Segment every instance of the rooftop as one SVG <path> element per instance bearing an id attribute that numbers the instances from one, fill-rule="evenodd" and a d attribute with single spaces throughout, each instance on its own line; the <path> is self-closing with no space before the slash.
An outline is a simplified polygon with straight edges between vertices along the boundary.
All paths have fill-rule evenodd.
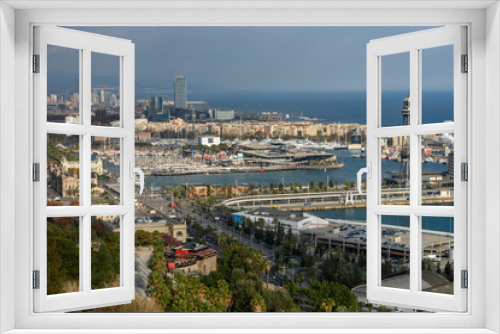
<path id="1" fill-rule="evenodd" d="M 291 212 L 283 211 L 276 209 L 272 208 L 260 207 L 262 208 L 257 208 L 249 210 L 245 212 L 247 214 L 264 217 L 268 217 L 280 219 L 284 219 L 292 221 L 300 221 L 308 217 L 302 212 Z"/>

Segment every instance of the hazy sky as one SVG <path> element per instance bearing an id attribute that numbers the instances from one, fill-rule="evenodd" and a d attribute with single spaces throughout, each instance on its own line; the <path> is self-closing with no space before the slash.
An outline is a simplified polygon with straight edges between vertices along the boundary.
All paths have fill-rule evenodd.
<path id="1" fill-rule="evenodd" d="M 138 90 L 150 87 L 168 93 L 172 91 L 174 75 L 186 76 L 189 92 L 234 91 L 315 91 L 364 90 L 366 86 L 366 45 L 370 40 L 425 29 L 424 27 L 77 27 L 72 28 L 131 40 L 136 46 L 136 85 Z M 426 88 L 439 89 L 450 89 L 451 61 L 451 46 L 434 51 L 424 61 L 424 74 Z M 409 78 L 408 56 L 392 56 L 391 61 L 383 61 L 383 84 L 385 89 L 407 89 Z M 116 68 L 105 61 L 98 63 L 92 65 L 93 71 L 104 77 L 114 75 Z M 65 66 L 65 59 L 54 54 L 51 63 L 54 71 Z"/>

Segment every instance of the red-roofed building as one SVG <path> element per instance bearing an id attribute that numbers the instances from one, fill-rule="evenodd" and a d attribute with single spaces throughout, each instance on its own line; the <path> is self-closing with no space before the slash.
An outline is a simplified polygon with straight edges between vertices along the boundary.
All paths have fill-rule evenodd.
<path id="1" fill-rule="evenodd" d="M 163 240 L 167 248 L 164 254 L 168 264 L 169 271 L 183 272 L 186 274 L 196 273 L 206 275 L 216 270 L 216 250 L 208 248 L 204 245 L 194 243 L 190 243 L 182 245 L 176 240 L 169 235 L 163 234 Z"/>

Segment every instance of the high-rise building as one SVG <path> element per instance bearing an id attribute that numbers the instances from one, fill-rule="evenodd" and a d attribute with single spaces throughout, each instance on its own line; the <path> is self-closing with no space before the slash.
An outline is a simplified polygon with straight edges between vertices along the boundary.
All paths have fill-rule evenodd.
<path id="1" fill-rule="evenodd" d="M 150 116 L 154 114 L 155 114 L 155 99 L 152 95 L 151 97 L 149 97 L 148 105 L 148 109 L 146 114 L 146 118 L 149 119 Z"/>
<path id="2" fill-rule="evenodd" d="M 94 104 L 99 103 L 99 97 L 98 90 L 96 89 L 94 89 L 92 95 L 92 103 Z"/>
<path id="3" fill-rule="evenodd" d="M 51 94 L 50 97 L 50 102 L 53 103 L 57 103 L 57 95 L 55 94 Z"/>
<path id="4" fill-rule="evenodd" d="M 158 114 L 162 113 L 163 112 L 162 107 L 163 109 L 163 100 L 162 96 L 156 96 L 155 99 L 155 113 Z"/>
<path id="5" fill-rule="evenodd" d="M 182 76 L 176 76 L 174 82 L 174 107 L 183 109 L 187 108 L 187 96 L 186 79 Z"/>
<path id="6" fill-rule="evenodd" d="M 105 100 L 105 94 L 104 90 L 101 90 L 100 93 L 100 102 L 104 102 Z"/>

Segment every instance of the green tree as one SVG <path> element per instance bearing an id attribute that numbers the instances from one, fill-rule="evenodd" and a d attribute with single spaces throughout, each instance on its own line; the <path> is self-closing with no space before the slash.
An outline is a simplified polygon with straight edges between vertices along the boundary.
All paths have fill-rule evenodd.
<path id="1" fill-rule="evenodd" d="M 392 266 L 390 261 L 386 260 L 385 260 L 382 266 L 382 276 L 383 276 L 387 275 L 392 274 Z"/>
<path id="2" fill-rule="evenodd" d="M 348 312 L 360 312 L 360 305 L 358 304 L 356 295 L 351 292 L 349 288 L 336 282 L 322 281 L 318 281 L 311 285 L 306 291 L 308 294 L 310 303 L 313 307 L 313 310 L 317 312 L 321 310 L 321 306 L 327 298 L 335 302 L 336 307 L 344 306 Z"/>
<path id="3" fill-rule="evenodd" d="M 300 273 L 296 275 L 294 279 L 296 284 L 300 286 L 301 286 L 302 282 L 303 284 L 304 279 L 305 279 L 303 274 L 302 273 L 301 271 Z"/>
<path id="4" fill-rule="evenodd" d="M 256 294 L 252 300 L 251 301 L 252 312 L 266 312 L 267 310 L 265 300 L 260 294 Z"/>
<path id="5" fill-rule="evenodd" d="M 320 306 L 320 310 L 323 312 L 332 312 L 336 304 L 334 300 L 330 298 L 325 298 L 322 302 Z M 338 307 L 346 307 L 342 305 Z"/>
<path id="6" fill-rule="evenodd" d="M 452 264 L 449 262 L 446 263 L 444 270 L 444 276 L 451 282 L 455 281 L 454 280 L 454 271 L 453 264 Z"/>
<path id="7" fill-rule="evenodd" d="M 148 231 L 140 230 L 136 230 L 135 233 L 135 245 L 138 246 L 148 246 L 152 245 L 153 239 L 153 233 Z"/>
<path id="8" fill-rule="evenodd" d="M 345 252 L 340 248 L 336 248 L 320 266 L 322 279 L 324 280 L 336 282 L 349 287 L 364 282 L 364 268 L 360 268 L 359 264 L 356 264 L 351 253 Z"/>
<path id="9" fill-rule="evenodd" d="M 264 290 L 263 295 L 268 312 L 284 312 L 297 311 L 298 307 L 294 304 L 293 300 L 288 291 L 278 290 Z"/>

